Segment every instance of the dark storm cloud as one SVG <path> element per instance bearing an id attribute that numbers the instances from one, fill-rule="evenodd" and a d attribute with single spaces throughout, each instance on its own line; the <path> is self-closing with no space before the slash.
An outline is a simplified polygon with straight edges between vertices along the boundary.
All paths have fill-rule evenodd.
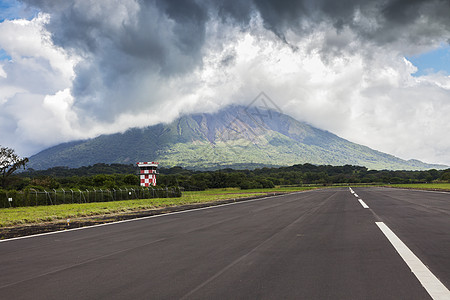
<path id="1" fill-rule="evenodd" d="M 107 1 L 85 0 L 64 1 L 42 0 L 23 0 L 28 4 L 50 14 L 51 18 L 47 28 L 51 33 L 54 44 L 78 55 L 85 59 L 77 65 L 72 92 L 76 100 L 76 106 L 84 111 L 95 111 L 95 117 L 103 120 L 112 119 L 122 110 L 136 108 L 144 102 L 153 103 L 158 100 L 149 95 L 130 95 L 127 91 L 145 83 L 144 78 L 153 75 L 159 78 L 171 78 L 185 75 L 202 66 L 208 21 L 224 22 L 245 28 L 256 13 L 261 16 L 264 26 L 275 33 L 280 39 L 289 44 L 285 33 L 292 31 L 299 35 L 308 33 L 324 23 L 333 25 L 338 33 L 347 27 L 360 38 L 381 45 L 388 44 L 400 39 L 425 44 L 432 38 L 450 30 L 450 1 L 438 0 L 388 0 L 384 1 L 328 0 L 293 1 L 289 0 L 249 0 L 245 1 L 197 0 Z M 330 55 L 337 55 L 349 44 L 344 40 L 332 36 L 321 45 L 319 50 Z M 354 18 L 357 12 L 371 23 L 366 26 Z M 234 62 L 231 56 L 223 62 L 227 64 Z M 422 22 L 421 26 L 416 26 L 418 19 Z"/>
<path id="2" fill-rule="evenodd" d="M 37 1 L 29 0 L 29 4 L 38 7 L 52 16 L 47 28 L 51 33 L 54 44 L 81 56 L 84 60 L 77 65 L 72 92 L 76 99 L 76 106 L 84 111 L 96 111 L 92 115 L 100 119 L 112 119 L 126 107 L 131 108 L 146 100 L 152 101 L 150 94 L 144 99 L 127 99 L 125 89 L 131 89 L 145 77 L 153 74 L 164 77 L 178 76 L 190 72 L 202 63 L 201 49 L 205 39 L 206 23 L 208 19 L 207 7 L 194 1 L 171 0 L 145 1 L 119 1 L 108 7 L 107 2 L 93 1 Z"/>
<path id="3" fill-rule="evenodd" d="M 392 43 L 399 39 L 409 43 L 418 44 L 424 44 L 428 43 L 434 39 L 440 39 L 444 35 L 449 33 L 450 29 L 450 1 L 446 0 L 395 0 L 393 1 L 388 1 L 379 7 L 379 14 L 378 19 L 380 27 L 372 31 L 360 30 L 361 36 L 367 39 L 373 40 L 379 44 Z"/>
<path id="4" fill-rule="evenodd" d="M 115 32 L 107 32 L 108 28 L 102 26 L 104 20 L 93 19 L 75 3 L 90 1 L 23 0 L 29 4 L 56 15 L 49 26 L 56 44 L 94 51 L 98 48 L 99 36 L 111 37 L 132 54 L 140 54 L 157 61 L 168 59 L 164 54 L 165 48 L 160 40 L 165 36 L 150 33 L 155 29 L 148 21 L 155 17 L 151 14 L 154 7 L 159 12 L 175 22 L 173 30 L 175 37 L 174 44 L 181 52 L 190 55 L 198 55 L 204 40 L 205 24 L 211 16 L 211 12 L 217 13 L 220 17 L 245 25 L 256 11 L 260 14 L 266 27 L 279 35 L 283 35 L 289 29 L 297 32 L 308 28 L 302 28 L 302 22 L 307 20 L 312 28 L 321 22 L 330 22 L 338 29 L 348 25 L 363 36 L 381 41 L 389 41 L 382 36 L 389 35 L 399 27 L 403 28 L 414 23 L 420 18 L 425 18 L 425 25 L 437 24 L 448 30 L 450 26 L 450 0 L 388 0 L 382 1 L 362 0 L 305 0 L 301 1 L 281 0 L 212 1 L 208 0 L 191 1 L 183 0 L 156 0 L 150 1 L 144 0 L 136 2 L 141 5 L 141 10 L 137 18 L 138 26 L 131 28 L 124 25 L 123 30 L 123 37 L 118 39 L 112 36 Z M 376 29 L 359 28 L 354 19 L 355 10 L 375 18 L 379 24 Z M 133 46 L 130 45 L 130 40 L 137 43 Z M 81 8 L 89 9 L 89 5 L 85 5 Z M 97 1 L 92 1 L 93 6 Z"/>
<path id="5" fill-rule="evenodd" d="M 288 29 L 300 34 L 307 33 L 316 28 L 318 24 L 325 22 L 332 24 L 338 32 L 347 26 L 362 39 L 381 45 L 388 44 L 400 40 L 416 43 L 425 43 L 430 40 L 450 31 L 450 0 L 396 0 L 376 1 L 366 0 L 362 1 L 354 0 L 344 0 L 340 1 L 328 0 L 293 1 L 285 0 L 280 1 L 264 0 L 253 0 L 253 6 L 260 14 L 264 22 L 265 27 L 276 33 L 282 39 Z M 365 26 L 355 19 L 355 13 L 359 13 L 363 17 L 371 20 L 373 26 Z"/>
<path id="6" fill-rule="evenodd" d="M 330 0 L 305 0 L 301 1 L 283 0 L 212 1 L 208 0 L 193 1 L 181 0 L 169 0 L 139 1 L 140 9 L 132 24 L 121 24 L 121 26 L 111 26 L 107 13 L 94 15 L 89 13 L 90 6 L 96 7 L 97 1 L 72 1 L 24 0 L 29 4 L 52 14 L 51 22 L 48 26 L 55 44 L 87 53 L 102 55 L 118 54 L 109 52 L 105 47 L 110 47 L 136 59 L 137 66 L 130 66 L 130 71 L 138 67 L 156 69 L 164 75 L 187 72 L 202 62 L 202 49 L 205 39 L 206 22 L 217 15 L 221 18 L 245 26 L 256 12 L 261 15 L 265 27 L 284 39 L 288 29 L 297 33 L 308 32 L 322 22 L 329 22 L 339 30 L 347 26 L 357 33 L 362 38 L 369 39 L 378 43 L 388 43 L 400 37 L 415 40 L 420 33 L 430 35 L 426 30 L 408 32 L 407 28 L 421 18 L 425 20 L 425 24 L 433 27 L 434 31 L 450 29 L 450 5 L 448 0 L 388 0 L 384 1 Z M 378 23 L 372 28 L 365 28 L 353 19 L 357 9 L 363 15 L 370 17 Z M 169 29 L 158 27 L 158 22 L 163 26 L 168 26 L 163 22 L 163 16 L 172 21 L 173 27 Z M 124 67 L 120 62 L 117 67 L 120 72 L 124 71 Z M 117 63 L 107 59 L 108 63 Z"/>
<path id="7" fill-rule="evenodd" d="M 178 52 L 189 57 L 195 62 L 201 59 L 199 52 L 205 37 L 205 23 L 208 19 L 206 7 L 193 1 L 173 0 L 138 1 L 139 7 L 136 15 L 130 15 L 131 19 L 129 23 L 119 20 L 114 20 L 113 12 L 117 11 L 117 7 L 104 7 L 104 2 L 92 0 L 82 1 L 50 1 L 28 0 L 29 4 L 38 7 L 52 15 L 51 22 L 47 26 L 52 35 L 53 42 L 58 46 L 83 52 L 88 54 L 93 53 L 103 54 L 108 52 L 107 46 L 123 51 L 123 54 L 142 59 L 159 67 L 170 68 L 171 59 L 170 55 L 174 52 Z M 103 11 L 92 13 L 99 4 Z M 123 1 L 124 10 L 128 9 L 126 4 L 134 1 Z M 165 19 L 172 21 L 172 24 L 168 24 Z M 173 24 L 172 28 L 163 27 Z M 114 27 L 114 22 L 119 23 Z M 131 13 L 129 10 L 124 13 Z M 171 74 L 170 70 L 166 73 Z"/>

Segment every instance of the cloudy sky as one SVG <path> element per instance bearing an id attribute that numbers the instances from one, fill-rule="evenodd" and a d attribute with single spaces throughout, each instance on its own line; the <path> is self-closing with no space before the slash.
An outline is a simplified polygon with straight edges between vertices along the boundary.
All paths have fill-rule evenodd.
<path id="1" fill-rule="evenodd" d="M 69 0 L 63 1 L 41 0 L 0 0 L 0 145 L 14 148 L 23 157 L 58 143 L 169 121 L 183 113 L 212 112 L 232 103 L 246 105 L 263 91 L 287 114 L 352 141 L 407 159 L 415 158 L 432 163 L 450 164 L 450 2 L 446 0 L 385 0 L 381 1 L 333 0 L 241 0 L 237 1 L 203 0 L 192 1 L 184 0 Z"/>

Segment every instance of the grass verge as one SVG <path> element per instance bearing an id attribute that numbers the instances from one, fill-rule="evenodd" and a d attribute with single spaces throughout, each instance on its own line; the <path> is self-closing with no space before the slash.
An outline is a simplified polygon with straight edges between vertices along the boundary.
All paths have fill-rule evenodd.
<path id="1" fill-rule="evenodd" d="M 85 217 L 100 216 L 125 213 L 191 204 L 212 202 L 216 201 L 273 194 L 274 193 L 284 193 L 314 189 L 318 187 L 282 187 L 284 188 L 241 190 L 236 188 L 216 189 L 194 192 L 184 192 L 181 198 L 160 198 L 133 200 L 79 204 L 66 204 L 51 206 L 23 207 L 15 208 L 6 208 L 0 209 L 0 227 L 22 226 L 28 224 L 36 224 L 46 222 L 64 222 L 68 219 L 77 219 Z"/>
<path id="2" fill-rule="evenodd" d="M 421 184 L 394 184 L 386 185 L 390 187 L 400 188 L 413 189 L 432 190 L 439 190 L 450 191 L 450 183 L 425 183 Z"/>

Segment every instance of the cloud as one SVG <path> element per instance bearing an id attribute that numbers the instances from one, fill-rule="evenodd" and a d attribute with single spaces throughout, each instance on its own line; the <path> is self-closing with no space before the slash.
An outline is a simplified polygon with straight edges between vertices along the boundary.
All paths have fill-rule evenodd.
<path id="1" fill-rule="evenodd" d="M 216 110 L 230 103 L 248 104 L 261 91 L 266 92 L 286 112 L 295 117 L 359 143 L 403 157 L 450 164 L 450 142 L 441 139 L 449 129 L 445 121 L 449 111 L 449 78 L 442 74 L 412 77 L 416 69 L 405 57 L 429 51 L 450 39 L 450 4 L 446 1 L 358 1 L 354 0 L 288 1 L 256 0 L 250 1 L 191 1 L 77 0 L 67 1 L 25 0 L 26 7 L 39 9 L 42 13 L 31 20 L 17 20 L 0 22 L 0 47 L 13 59 L 0 61 L 0 136 L 27 154 L 62 141 L 122 131 L 135 126 L 145 126 L 174 119 L 182 113 Z M 31 114 L 31 109 L 36 112 L 33 117 L 43 125 L 34 126 L 24 113 Z"/>
<path id="2" fill-rule="evenodd" d="M 12 59 L 0 61 L 0 103 L 0 140 L 4 143 L 9 140 L 18 151 L 26 153 L 37 150 L 43 146 L 51 144 L 74 137 L 71 131 L 67 132 L 61 132 L 61 119 L 57 112 L 50 110 L 45 104 L 46 98 L 64 91 L 70 95 L 69 88 L 74 77 L 73 66 L 76 62 L 76 58 L 69 58 L 65 52 L 52 44 L 49 34 L 44 28 L 49 19 L 49 15 L 41 14 L 30 21 L 22 20 L 5 21 L 0 24 L 0 45 Z M 65 107 L 62 101 L 60 107 L 70 111 L 70 107 Z"/>
<path id="3" fill-rule="evenodd" d="M 184 75 L 202 64 L 201 48 L 204 41 L 206 14 L 205 8 L 191 1 L 172 1 L 138 2 L 130 0 L 126 1 L 74 1 L 70 3 L 38 2 L 43 11 L 55 12 L 46 27 L 52 34 L 54 44 L 84 58 L 75 68 L 76 76 L 73 83 L 72 93 L 76 99 L 75 107 L 83 112 L 84 117 L 112 123 L 118 114 L 155 105 L 157 101 L 152 91 L 147 89 L 141 94 L 133 92 L 142 89 L 141 87 L 156 77 L 171 78 Z"/>
<path id="4" fill-rule="evenodd" d="M 331 29 L 325 30 L 319 29 L 319 33 L 312 33 L 310 38 L 305 38 L 298 44 L 295 52 L 271 39 L 267 40 L 263 47 L 241 58 L 238 51 L 236 69 L 229 70 L 231 74 L 240 76 L 228 81 L 231 87 L 225 85 L 224 90 L 232 91 L 235 82 L 245 82 L 245 86 L 235 89 L 251 91 L 241 98 L 248 99 L 257 94 L 257 89 L 264 90 L 286 113 L 316 126 L 333 132 L 348 139 L 388 153 L 392 153 L 406 159 L 417 158 L 431 162 L 449 162 L 450 142 L 442 138 L 450 128 L 447 121 L 450 110 L 448 99 L 450 92 L 450 77 L 436 74 L 418 79 L 410 75 L 415 72 L 415 67 L 396 51 L 378 48 L 365 49 L 364 43 L 356 42 L 354 47 L 358 52 L 344 52 L 325 62 L 320 53 L 309 53 L 310 44 L 320 43 L 327 39 Z M 372 51 L 371 59 L 366 58 L 367 51 Z M 254 74 L 258 74 L 257 81 L 251 79 Z M 238 94 L 229 98 L 240 98 Z"/>

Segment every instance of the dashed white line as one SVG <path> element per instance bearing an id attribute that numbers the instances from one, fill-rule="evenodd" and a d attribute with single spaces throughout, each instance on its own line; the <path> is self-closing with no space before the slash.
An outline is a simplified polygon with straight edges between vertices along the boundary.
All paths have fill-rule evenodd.
<path id="1" fill-rule="evenodd" d="M 450 299 L 450 292 L 439 280 L 420 260 L 395 234 L 395 233 L 391 231 L 389 227 L 382 222 L 376 222 L 376 224 L 384 234 L 391 243 L 402 258 L 406 263 L 425 289 L 434 300 L 446 300 Z"/>
<path id="2" fill-rule="evenodd" d="M 366 208 L 370 208 L 369 207 L 362 199 L 359 199 L 359 197 L 350 187 L 349 189 L 350 191 L 356 198 L 357 196 L 358 200 L 362 206 L 362 207 L 366 209 Z"/>
<path id="3" fill-rule="evenodd" d="M 358 199 L 358 200 L 362 206 L 362 207 L 366 209 L 370 207 L 361 199 Z"/>

